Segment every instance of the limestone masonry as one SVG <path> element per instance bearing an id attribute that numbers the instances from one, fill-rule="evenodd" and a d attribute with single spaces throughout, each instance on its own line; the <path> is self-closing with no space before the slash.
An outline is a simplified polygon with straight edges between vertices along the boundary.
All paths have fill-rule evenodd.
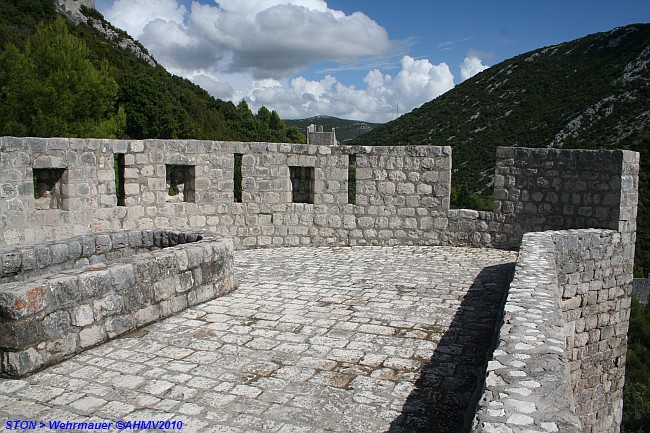
<path id="1" fill-rule="evenodd" d="M 87 235 L 23 248 L 2 255 L 2 271 L 0 275 L 0 349 L 2 356 L 1 374 L 19 377 L 105 341 L 183 310 L 188 307 L 231 291 L 234 287 L 231 240 L 216 240 L 189 233 L 154 230 L 133 230 L 108 234 Z"/>
<path id="2" fill-rule="evenodd" d="M 635 152 L 509 148 L 498 148 L 495 172 L 493 212 L 450 209 L 451 173 L 451 148 L 431 146 L 382 147 L 170 140 L 139 141 L 19 138 L 0 137 L 0 321 L 4 374 L 23 374 L 171 313 L 232 289 L 231 250 L 293 246 L 468 246 L 519 250 L 519 259 L 504 307 L 503 324 L 494 331 L 495 352 L 473 398 L 479 405 L 466 414 L 466 424 L 484 432 L 564 431 L 609 432 L 620 426 L 626 343 L 635 242 L 639 157 Z M 181 257 L 189 257 L 193 241 L 214 243 L 226 253 L 219 265 L 208 264 L 215 256 L 202 256 L 212 273 L 199 279 Z M 122 241 L 138 234 L 152 236 L 156 233 L 185 233 L 186 243 L 151 252 Z M 163 282 L 137 278 L 138 261 L 147 262 L 148 255 L 169 257 L 169 268 L 180 273 L 163 276 Z M 60 302 L 75 291 L 55 286 L 64 277 L 83 288 L 94 271 L 108 275 L 105 290 Z M 113 266 L 134 267 L 136 288 L 131 293 L 109 276 Z M 131 307 L 129 293 L 137 297 L 154 291 Z M 107 269 L 91 270 L 93 263 L 103 263 Z M 100 258 L 85 254 L 93 248 Z M 25 335 L 37 327 L 36 337 Z"/>

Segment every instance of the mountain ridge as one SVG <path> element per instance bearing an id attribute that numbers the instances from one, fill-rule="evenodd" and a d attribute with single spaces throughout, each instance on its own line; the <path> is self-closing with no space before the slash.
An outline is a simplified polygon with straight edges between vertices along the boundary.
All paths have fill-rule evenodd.
<path id="1" fill-rule="evenodd" d="M 490 210 L 496 148 L 500 146 L 606 149 L 618 148 L 641 152 L 639 196 L 639 214 L 637 260 L 637 270 L 647 275 L 650 265 L 650 135 L 650 24 L 642 23 L 622 27 L 524 53 L 493 66 L 460 84 L 453 89 L 407 114 L 357 138 L 352 144 L 395 145 L 418 144 L 449 145 L 453 148 L 452 201 L 453 206 Z"/>

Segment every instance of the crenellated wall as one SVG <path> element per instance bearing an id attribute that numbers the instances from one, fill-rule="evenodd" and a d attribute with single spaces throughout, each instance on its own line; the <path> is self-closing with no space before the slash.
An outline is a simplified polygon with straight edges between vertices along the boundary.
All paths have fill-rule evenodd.
<path id="1" fill-rule="evenodd" d="M 446 228 L 450 188 L 451 148 L 429 146 L 411 147 L 341 147 L 268 143 L 240 143 L 201 141 L 126 141 L 1 138 L 0 142 L 1 156 L 0 247 L 80 235 L 86 233 L 138 228 L 191 227 L 233 237 L 237 248 L 309 245 L 441 244 L 441 232 Z M 33 168 L 66 169 L 60 181 L 60 188 L 59 209 L 41 204 L 43 198 L 34 198 Z M 293 203 L 290 167 L 309 167 L 313 169 L 313 203 Z M 191 168 L 191 198 L 184 198 L 185 192 L 170 196 L 169 166 Z M 117 204 L 115 154 L 124 155 L 124 207 Z M 348 194 L 348 165 L 351 152 L 356 156 L 356 204 L 350 204 Z M 241 155 L 241 202 L 235 202 L 234 182 L 235 154 Z"/>
<path id="2" fill-rule="evenodd" d="M 450 228 L 457 238 L 465 236 L 470 244 L 477 246 L 509 248 L 516 248 L 520 243 L 523 234 L 528 232 L 574 228 L 606 228 L 620 231 L 629 245 L 635 243 L 639 164 L 639 155 L 635 152 L 615 150 L 609 151 L 514 148 L 498 148 L 494 184 L 494 209 L 490 212 L 483 211 L 449 210 Z"/>
<path id="3" fill-rule="evenodd" d="M 138 228 L 190 227 L 233 237 L 236 248 L 308 245 L 386 245 L 409 244 L 432 245 L 468 245 L 488 247 L 517 248 L 525 231 L 593 227 L 619 230 L 632 249 L 635 241 L 638 164 L 638 154 L 626 151 L 580 151 L 513 148 L 498 149 L 493 212 L 450 209 L 451 173 L 451 151 L 450 147 L 418 146 L 390 147 L 331 146 L 174 140 L 133 141 L 0 137 L 0 247 L 63 238 L 86 233 Z M 292 194 L 291 167 L 311 168 L 311 203 L 295 203 Z M 56 188 L 42 197 L 34 198 L 34 170 L 57 169 L 62 173 Z M 187 171 L 187 181 L 172 187 L 169 171 L 175 167 L 177 173 Z M 235 172 L 241 173 L 241 196 L 238 203 L 235 191 Z M 122 171 L 116 170 L 117 156 L 121 157 Z M 120 205 L 116 194 L 119 188 L 124 192 Z M 353 182 L 356 195 L 348 197 Z M 242 166 L 236 171 L 237 158 Z"/>

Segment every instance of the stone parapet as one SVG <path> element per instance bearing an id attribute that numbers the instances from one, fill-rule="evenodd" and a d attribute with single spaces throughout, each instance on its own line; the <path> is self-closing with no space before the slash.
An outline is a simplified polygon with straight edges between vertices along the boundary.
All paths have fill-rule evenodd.
<path id="1" fill-rule="evenodd" d="M 518 248 L 523 232 L 592 227 L 619 230 L 633 255 L 639 164 L 638 153 L 625 151 L 580 151 L 513 148 L 498 149 L 493 212 L 450 209 L 451 173 L 451 148 L 432 146 L 334 146 L 276 143 L 250 143 L 183 140 L 155 140 L 133 141 L 53 138 L 49 139 L 0 137 L 0 247 L 39 243 L 93 233 L 131 229 L 190 228 L 233 237 L 236 249 L 304 245 L 446 245 Z M 309 175 L 296 185 L 296 172 Z"/>
<path id="2" fill-rule="evenodd" d="M 639 153 L 616 151 L 498 148 L 494 184 L 493 211 L 450 209 L 451 175 L 451 148 L 442 146 L 353 146 L 177 140 L 115 140 L 0 137 L 0 278 L 10 290 L 1 296 L 5 317 L 15 321 L 12 325 L 3 324 L 5 374 L 20 374 L 128 330 L 147 317 L 158 317 L 233 286 L 228 274 L 222 289 L 191 274 L 199 292 L 175 294 L 173 287 L 185 287 L 186 280 L 165 273 L 162 281 L 136 282 L 136 287 L 162 302 L 160 307 L 146 303 L 127 311 L 127 300 L 107 282 L 97 297 L 75 306 L 100 317 L 100 322 L 89 322 L 74 309 L 52 310 L 51 285 L 60 283 L 48 273 L 57 272 L 79 287 L 90 285 L 85 279 L 112 272 L 98 264 L 112 260 L 140 275 L 162 275 L 156 264 L 160 254 L 176 270 L 185 260 L 165 252 L 103 251 L 109 246 L 126 245 L 123 236 L 105 232 L 185 229 L 232 238 L 234 249 L 293 246 L 442 245 L 519 249 L 523 237 L 521 265 L 506 310 L 507 325 L 502 330 L 504 349 L 498 349 L 490 366 L 485 399 L 476 421 L 496 431 L 524 430 L 529 424 L 550 432 L 562 425 L 577 427 L 570 403 L 559 412 L 546 402 L 559 385 L 543 385 L 569 377 L 577 416 L 586 432 L 614 431 L 619 420 L 633 262 L 638 194 Z M 36 341 L 19 322 L 32 319 L 43 339 Z M 531 263 L 536 254 L 548 262 L 548 269 Z M 163 296 L 174 296 L 178 303 L 163 308 Z M 539 414 L 547 410 L 558 416 L 555 421 Z M 522 359 L 526 348 L 540 356 Z M 568 229 L 577 231 L 530 234 L 526 233 Z M 518 341 L 510 353 L 511 334 Z M 538 378 L 521 385 L 528 376 Z"/>
<path id="3" fill-rule="evenodd" d="M 620 234 L 613 230 L 586 229 L 524 234 L 517 264 L 504 311 L 504 318 L 492 360 L 488 362 L 485 388 L 474 421 L 474 431 L 489 432 L 561 431 L 566 432 L 608 432 L 617 430 L 621 423 L 627 326 L 630 306 L 628 291 L 631 275 Z"/>
<path id="4" fill-rule="evenodd" d="M 101 234 L 40 246 L 34 249 L 26 248 L 2 254 L 4 284 L 0 284 L 0 349 L 2 360 L 2 375 L 20 377 L 110 339 L 183 310 L 189 306 L 209 300 L 228 292 L 234 288 L 232 241 L 193 233 L 146 230 Z M 38 258 L 47 256 L 60 258 L 47 266 Z M 32 261 L 32 251 L 36 251 L 36 262 Z M 10 260 L 12 267 L 5 266 Z"/>

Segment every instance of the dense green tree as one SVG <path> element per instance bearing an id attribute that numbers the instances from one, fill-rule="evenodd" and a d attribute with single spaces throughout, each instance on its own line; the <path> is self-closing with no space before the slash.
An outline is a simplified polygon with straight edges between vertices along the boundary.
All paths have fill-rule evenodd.
<path id="1" fill-rule="evenodd" d="M 269 127 L 271 130 L 282 131 L 286 129 L 285 123 L 282 120 L 276 111 L 272 111 L 269 121 Z"/>
<path id="2" fill-rule="evenodd" d="M 306 143 L 306 137 L 301 133 L 300 129 L 296 126 L 290 126 L 286 131 L 286 136 L 288 140 L 289 141 L 293 143 Z"/>
<path id="3" fill-rule="evenodd" d="M 9 1 L 0 1 L 0 50 L 5 49 L 10 43 L 19 47 L 24 47 L 25 37 L 32 34 L 39 22 L 45 20 L 49 21 L 56 17 L 55 6 L 53 0 L 11 0 Z"/>
<path id="4" fill-rule="evenodd" d="M 259 125 L 263 128 L 268 129 L 271 119 L 271 113 L 268 109 L 267 107 L 263 106 L 258 110 L 257 116 L 256 117 Z"/>
<path id="5" fill-rule="evenodd" d="M 177 102 L 162 83 L 149 74 L 144 73 L 136 75 L 122 77 L 120 81 L 119 98 L 123 103 L 128 114 L 127 121 L 127 134 L 133 139 L 158 138 L 181 138 L 182 125 L 185 119 L 184 113 L 178 109 Z"/>
<path id="6" fill-rule="evenodd" d="M 84 42 L 71 34 L 63 17 L 40 25 L 21 50 L 9 44 L 0 56 L 0 135 L 14 135 L 88 137 L 110 138 L 120 135 L 125 125 L 125 111 L 116 108 L 118 86 L 111 74 L 107 63 L 103 62 L 97 69 L 89 59 L 89 50 Z"/>

